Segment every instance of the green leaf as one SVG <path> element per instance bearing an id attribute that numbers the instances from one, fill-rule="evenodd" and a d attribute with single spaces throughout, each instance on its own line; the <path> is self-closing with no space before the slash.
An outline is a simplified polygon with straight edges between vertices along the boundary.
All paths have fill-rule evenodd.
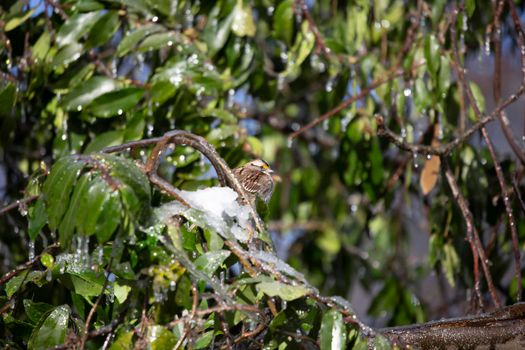
<path id="1" fill-rule="evenodd" d="M 75 42 L 62 47 L 54 57 L 51 65 L 52 65 L 53 69 L 56 69 L 60 67 L 66 67 L 72 62 L 77 60 L 81 56 L 83 49 L 83 45 Z"/>
<path id="2" fill-rule="evenodd" d="M 298 74 L 300 66 L 308 56 L 311 52 L 314 47 L 315 41 L 315 37 L 309 27 L 307 22 L 305 20 L 301 27 L 301 32 L 296 35 L 296 39 L 292 48 L 289 53 L 289 58 L 287 62 L 286 70 L 284 72 L 280 73 L 282 77 L 287 77 L 289 80 L 293 78 L 294 79 Z"/>
<path id="3" fill-rule="evenodd" d="M 65 305 L 61 305 L 54 309 L 35 326 L 28 343 L 28 349 L 44 349 L 53 348 L 54 346 L 63 344 L 67 333 L 70 310 L 69 306 Z"/>
<path id="4" fill-rule="evenodd" d="M 129 186 L 144 206 L 149 206 L 150 196 L 150 183 L 147 177 L 137 166 L 133 161 L 125 158 L 112 155 L 99 155 L 95 158 L 102 159 L 110 165 L 111 173 L 110 171 L 111 176 L 117 177 L 120 180 L 125 184 Z"/>
<path id="5" fill-rule="evenodd" d="M 114 284 L 114 293 L 115 297 L 120 304 L 123 304 L 126 300 L 131 290 L 131 287 L 127 285 Z"/>
<path id="6" fill-rule="evenodd" d="M 99 243 L 103 243 L 109 240 L 116 229 L 119 225 L 121 221 L 122 216 L 122 206 L 118 192 L 113 192 L 105 202 L 103 206 L 102 211 L 98 219 L 97 223 L 96 236 Z"/>
<path id="7" fill-rule="evenodd" d="M 225 250 L 220 250 L 218 251 L 211 251 L 204 254 L 198 257 L 194 262 L 195 266 L 200 270 L 207 274 L 210 278 L 215 272 L 223 263 L 230 254 L 230 252 Z"/>
<path id="8" fill-rule="evenodd" d="M 106 77 L 96 76 L 82 83 L 77 86 L 68 94 L 62 99 L 63 106 L 68 110 L 74 110 L 79 111 L 98 97 L 117 89 L 121 85 L 116 81 Z"/>
<path id="9" fill-rule="evenodd" d="M 425 40 L 424 49 L 424 53 L 428 69 L 434 75 L 436 74 L 439 68 L 440 59 L 441 57 L 439 48 L 439 44 L 437 40 L 434 35 L 428 35 Z"/>
<path id="10" fill-rule="evenodd" d="M 485 100 L 483 94 L 481 90 L 477 84 L 471 81 L 469 84 L 471 90 L 476 104 L 482 114 L 485 109 Z M 477 121 L 477 116 L 473 115 L 473 121 Z"/>
<path id="11" fill-rule="evenodd" d="M 177 89 L 172 83 L 165 81 L 159 81 L 154 83 L 150 91 L 152 102 L 163 103 L 165 102 L 174 95 Z"/>
<path id="12" fill-rule="evenodd" d="M 48 53 L 50 48 L 51 39 L 51 35 L 48 31 L 44 31 L 39 38 L 35 43 L 32 48 L 32 57 L 36 60 L 34 61 L 38 62 L 38 60 L 44 60 Z"/>
<path id="13" fill-rule="evenodd" d="M 181 37 L 179 33 L 175 32 L 164 32 L 160 33 L 155 33 L 149 36 L 141 42 L 136 51 L 143 52 L 150 51 L 172 46 L 180 41 L 181 41 Z"/>
<path id="14" fill-rule="evenodd" d="M 77 294 L 73 291 L 70 292 L 70 293 L 74 310 L 77 312 L 82 319 L 85 319 L 85 298 Z"/>
<path id="15" fill-rule="evenodd" d="M 116 11 L 109 11 L 100 17 L 90 30 L 88 38 L 86 42 L 86 46 L 93 47 L 101 45 L 107 42 L 115 33 L 118 29 L 120 24 L 118 12 Z"/>
<path id="16" fill-rule="evenodd" d="M 120 42 L 117 48 L 117 56 L 121 57 L 129 52 L 134 49 L 136 45 L 148 35 L 162 31 L 164 29 L 162 26 L 155 24 L 147 24 L 143 26 L 126 35 Z"/>
<path id="17" fill-rule="evenodd" d="M 218 118 L 227 123 L 235 123 L 237 122 L 237 118 L 230 112 L 226 110 L 222 109 L 221 109 L 211 108 L 213 109 L 206 110 L 204 113 L 205 116 L 210 116 Z"/>
<path id="18" fill-rule="evenodd" d="M 148 327 L 147 338 L 152 350 L 156 350 L 173 349 L 177 343 L 177 337 L 170 331 L 164 327 L 159 325 L 153 325 Z"/>
<path id="19" fill-rule="evenodd" d="M 123 141 L 127 142 L 128 141 L 137 140 L 142 139 L 146 123 L 145 116 L 139 112 L 135 112 L 128 117 L 128 121 L 125 128 L 123 137 Z"/>
<path id="20" fill-rule="evenodd" d="M 64 278 L 68 278 L 71 285 L 73 291 L 77 294 L 87 298 L 100 295 L 104 282 L 104 276 L 101 274 L 97 274 L 91 271 L 87 270 L 77 272 L 75 267 L 68 267 L 66 270 L 67 273 Z M 67 286 L 69 283 L 65 280 L 64 280 Z M 106 288 L 105 293 L 109 292 Z"/>
<path id="21" fill-rule="evenodd" d="M 122 115 L 124 112 L 136 107 L 138 102 L 140 101 L 144 94 L 144 90 L 141 88 L 130 87 L 110 92 L 102 95 L 93 100 L 86 108 L 87 111 L 101 118 L 106 118 L 118 115 Z"/>
<path id="22" fill-rule="evenodd" d="M 49 220 L 49 226 L 51 230 L 56 230 L 60 223 L 68 207 L 70 200 L 70 195 L 77 177 L 77 173 L 84 167 L 84 163 L 76 161 L 70 157 L 65 157 L 58 160 L 53 166 L 50 173 L 45 182 L 43 188 L 43 192 L 46 202 L 47 213 Z"/>
<path id="23" fill-rule="evenodd" d="M 346 328 L 341 313 L 335 310 L 330 310 L 323 315 L 319 337 L 320 349 L 323 350 L 335 350 L 344 349 L 346 346 Z"/>
<path id="24" fill-rule="evenodd" d="M 442 235 L 440 234 L 433 234 L 430 236 L 429 243 L 429 252 L 428 259 L 431 266 L 435 266 L 436 264 L 441 258 L 442 253 L 444 244 L 444 240 Z"/>
<path id="25" fill-rule="evenodd" d="M 105 9 L 104 5 L 103 5 L 97 1 L 93 0 L 80 0 L 74 4 L 77 11 L 78 12 L 89 12 L 99 10 L 99 11 Z"/>
<path id="26" fill-rule="evenodd" d="M 74 43 L 85 34 L 87 34 L 100 16 L 100 11 L 94 11 L 86 13 L 76 14 L 70 17 L 62 26 L 57 34 L 56 41 L 59 46 L 60 47 Z"/>
<path id="27" fill-rule="evenodd" d="M 467 13 L 468 17 L 471 17 L 473 14 L 475 10 L 476 6 L 476 1 L 474 0 L 466 0 L 465 2 L 465 6 Z"/>
<path id="28" fill-rule="evenodd" d="M 234 13 L 233 18 L 231 29 L 236 35 L 241 37 L 245 36 L 254 37 L 256 30 L 252 12 L 252 8 L 248 5 L 244 4 L 243 0 L 238 0 L 236 5 L 234 9 Z"/>
<path id="29" fill-rule="evenodd" d="M 223 48 L 229 36 L 231 29 L 231 25 L 233 21 L 234 13 L 233 11 L 225 18 L 221 21 L 219 21 L 219 15 L 221 11 L 221 4 L 217 3 L 214 8 L 210 11 L 209 15 L 209 19 L 206 25 L 205 29 L 203 33 L 203 39 L 206 43 L 209 50 L 210 57 L 212 57 L 219 51 Z"/>
<path id="30" fill-rule="evenodd" d="M 5 287 L 5 291 L 8 298 L 11 298 L 18 289 L 24 285 L 30 282 L 38 284 L 41 284 L 40 281 L 44 276 L 45 272 L 43 271 L 30 271 L 24 270 L 14 277 L 7 282 Z"/>
<path id="31" fill-rule="evenodd" d="M 210 250 L 215 251 L 220 250 L 224 246 L 224 242 L 217 233 L 211 230 L 204 230 L 204 236 L 207 242 L 208 246 Z"/>
<path id="32" fill-rule="evenodd" d="M 11 115 L 14 106 L 16 102 L 17 98 L 16 88 L 14 84 L 8 83 L 0 92 L 0 117 L 3 117 Z"/>
<path id="33" fill-rule="evenodd" d="M 4 29 L 5 32 L 8 32 L 16 28 L 22 24 L 33 14 L 35 10 L 33 9 L 32 9 L 28 11 L 21 17 L 16 17 L 11 19 L 5 24 Z"/>
<path id="34" fill-rule="evenodd" d="M 214 331 L 212 330 L 204 333 L 196 340 L 194 345 L 194 349 L 201 349 L 205 348 L 209 346 L 214 336 Z"/>
<path id="35" fill-rule="evenodd" d="M 115 130 L 113 131 L 109 131 L 98 134 L 87 146 L 83 153 L 87 154 L 95 152 L 98 152 L 107 147 L 121 144 L 123 141 L 123 131 L 119 130 Z"/>
<path id="36" fill-rule="evenodd" d="M 274 14 L 273 19 L 274 36 L 278 39 L 285 41 L 289 45 L 291 45 L 293 33 L 294 17 L 294 0 L 285 0 L 280 3 L 277 7 Z"/>
<path id="37" fill-rule="evenodd" d="M 259 292 L 261 292 L 271 297 L 277 296 L 286 301 L 289 301 L 297 299 L 307 294 L 309 291 L 306 287 L 299 285 L 290 285 L 282 283 L 277 281 L 271 282 L 262 282 L 257 284 L 256 286 Z"/>
<path id="38" fill-rule="evenodd" d="M 42 316 L 50 311 L 54 306 L 46 303 L 40 302 L 35 302 L 29 299 L 23 299 L 23 303 L 26 314 L 32 323 L 36 323 L 40 320 Z"/>
<path id="39" fill-rule="evenodd" d="M 58 228 L 59 236 L 59 240 L 62 247 L 68 247 L 70 243 L 78 221 L 84 214 L 78 211 L 80 205 L 84 200 L 89 189 L 90 179 L 90 174 L 86 173 L 80 177 L 75 186 L 73 192 L 72 197 L 67 210 Z"/>
<path id="40" fill-rule="evenodd" d="M 45 204 L 43 197 L 40 197 L 35 203 L 34 205 L 31 205 L 28 211 L 28 233 L 30 240 L 34 241 L 37 236 L 48 221 L 46 209 Z"/>
<path id="41" fill-rule="evenodd" d="M 447 243 L 443 246 L 443 250 L 444 256 L 442 262 L 442 266 L 446 276 L 447 280 L 452 287 L 456 286 L 455 285 L 455 273 L 459 272 L 460 264 L 460 260 L 454 247 L 451 243 Z"/>
<path id="42" fill-rule="evenodd" d="M 115 341 L 110 346 L 109 350 L 129 350 L 133 349 L 133 337 L 136 331 L 132 330 L 131 331 L 125 332 L 120 332 L 117 337 Z"/>
<path id="43" fill-rule="evenodd" d="M 109 0 L 112 2 L 128 6 L 145 14 L 150 15 L 152 14 L 152 10 L 148 3 L 146 1 L 142 0 Z"/>
<path id="44" fill-rule="evenodd" d="M 103 209 L 103 205 L 111 194 L 112 190 L 102 178 L 97 176 L 98 177 L 93 178 L 89 184 L 85 197 L 79 206 L 78 212 L 83 214 L 78 217 L 76 226 L 77 228 L 77 232 L 87 236 L 89 236 L 95 233 L 97 221 Z"/>

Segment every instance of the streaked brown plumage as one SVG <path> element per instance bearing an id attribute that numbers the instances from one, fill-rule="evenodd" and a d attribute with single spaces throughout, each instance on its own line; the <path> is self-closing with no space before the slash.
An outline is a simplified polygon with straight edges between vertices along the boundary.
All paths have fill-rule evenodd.
<path id="1" fill-rule="evenodd" d="M 273 171 L 266 162 L 260 159 L 257 159 L 237 168 L 233 169 L 234 174 L 237 178 L 245 190 L 251 203 L 254 204 L 258 196 L 267 203 L 270 200 L 274 187 Z"/>

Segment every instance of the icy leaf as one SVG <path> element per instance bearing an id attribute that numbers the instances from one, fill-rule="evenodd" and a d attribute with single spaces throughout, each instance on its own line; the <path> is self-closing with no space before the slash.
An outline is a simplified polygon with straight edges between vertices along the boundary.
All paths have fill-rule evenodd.
<path id="1" fill-rule="evenodd" d="M 226 258 L 230 255 L 230 252 L 225 250 L 221 250 L 219 251 L 211 251 L 204 254 L 198 257 L 194 262 L 197 269 L 201 270 L 209 276 L 211 277 L 215 272 L 223 263 Z"/>
<path id="2" fill-rule="evenodd" d="M 286 284 L 276 281 L 270 282 L 262 282 L 256 285 L 257 289 L 267 295 L 272 297 L 277 296 L 286 301 L 294 300 L 308 294 L 309 290 L 305 287 L 301 285 L 290 285 Z"/>
<path id="3" fill-rule="evenodd" d="M 29 299 L 24 299 L 23 302 L 25 312 L 28 317 L 33 323 L 37 323 L 41 318 L 45 314 L 50 310 L 53 309 L 53 305 L 41 302 L 35 302 Z"/>
<path id="4" fill-rule="evenodd" d="M 321 325 L 320 333 L 319 337 L 320 347 L 321 350 L 335 350 L 344 349 L 346 344 L 346 331 L 342 315 L 338 311 L 334 310 L 330 310 L 324 314 Z"/>
<path id="5" fill-rule="evenodd" d="M 57 307 L 49 313 L 49 315 L 41 320 L 34 329 L 28 343 L 28 349 L 45 349 L 52 348 L 57 345 L 63 344 L 64 342 L 68 327 L 68 323 L 70 312 L 70 307 L 66 305 L 62 305 Z"/>

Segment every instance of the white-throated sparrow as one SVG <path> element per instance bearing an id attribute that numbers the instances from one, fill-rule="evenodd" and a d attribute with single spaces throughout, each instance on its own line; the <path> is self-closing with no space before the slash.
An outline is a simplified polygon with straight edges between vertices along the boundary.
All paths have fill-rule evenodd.
<path id="1" fill-rule="evenodd" d="M 266 162 L 260 159 L 256 159 L 240 167 L 233 169 L 234 174 L 246 192 L 251 203 L 254 204 L 258 196 L 267 203 L 271 198 L 274 187 L 274 173 L 273 171 Z"/>

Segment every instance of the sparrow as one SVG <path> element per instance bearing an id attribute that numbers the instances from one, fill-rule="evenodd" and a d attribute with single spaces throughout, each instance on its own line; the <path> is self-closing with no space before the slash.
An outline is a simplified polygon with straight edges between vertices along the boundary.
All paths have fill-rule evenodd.
<path id="1" fill-rule="evenodd" d="M 268 203 L 272 195 L 274 187 L 274 172 L 264 160 L 256 159 L 232 170 L 234 174 L 244 189 L 251 203 L 255 204 L 257 197 L 261 198 L 266 203 Z"/>

